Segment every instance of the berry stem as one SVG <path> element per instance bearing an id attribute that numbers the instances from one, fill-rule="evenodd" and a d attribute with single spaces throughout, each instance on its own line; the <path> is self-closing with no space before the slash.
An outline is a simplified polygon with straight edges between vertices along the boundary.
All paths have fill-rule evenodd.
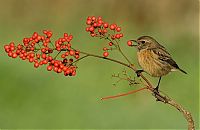
<path id="1" fill-rule="evenodd" d="M 55 48 L 53 43 L 50 41 L 49 43 L 51 44 L 53 48 Z"/>
<path id="2" fill-rule="evenodd" d="M 125 66 L 129 68 L 131 68 L 131 66 L 130 65 L 120 61 L 114 59 L 101 56 L 93 54 L 88 53 L 86 52 L 80 51 L 80 53 L 85 54 L 85 55 L 94 57 L 103 59 L 111 61 Z"/>
<path id="3" fill-rule="evenodd" d="M 62 52 L 62 51 L 63 50 L 59 51 L 53 59 L 56 59 L 58 55 Z"/>
<path id="4" fill-rule="evenodd" d="M 73 64 L 89 56 L 90 55 L 86 55 L 78 59 L 71 63 L 72 64 Z"/>
<path id="5" fill-rule="evenodd" d="M 135 65 L 131 64 L 128 64 L 114 59 L 101 56 L 93 54 L 88 53 L 86 52 L 80 51 L 80 53 L 90 56 L 103 59 L 107 60 L 120 64 L 129 68 L 133 70 L 134 72 L 137 71 L 137 68 L 133 66 Z M 141 74 L 140 76 L 147 84 L 148 89 L 153 92 L 153 87 L 151 83 L 150 83 L 148 79 Z M 122 53 L 123 55 L 123 52 Z"/>

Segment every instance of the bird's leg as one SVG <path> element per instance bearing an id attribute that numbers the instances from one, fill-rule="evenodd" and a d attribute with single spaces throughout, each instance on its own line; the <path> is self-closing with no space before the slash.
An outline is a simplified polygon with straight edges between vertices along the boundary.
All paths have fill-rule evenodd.
<path id="1" fill-rule="evenodd" d="M 137 77 L 140 77 L 140 74 L 145 71 L 143 70 L 136 70 Z"/>
<path id="2" fill-rule="evenodd" d="M 159 86 L 161 79 L 161 77 L 160 77 L 157 85 L 155 89 L 154 87 L 154 90 L 153 90 L 155 94 L 160 92 L 159 91 L 158 88 L 159 90 Z"/>

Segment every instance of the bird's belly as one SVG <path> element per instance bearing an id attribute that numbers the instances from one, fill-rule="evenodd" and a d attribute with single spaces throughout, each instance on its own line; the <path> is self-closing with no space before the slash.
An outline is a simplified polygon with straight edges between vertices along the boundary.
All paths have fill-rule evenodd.
<path id="1" fill-rule="evenodd" d="M 138 52 L 137 53 L 138 61 L 140 66 L 141 66 L 143 70 L 149 74 L 154 77 L 160 77 L 165 75 L 169 73 L 171 71 L 160 61 L 159 61 L 158 57 L 152 52 L 149 50 L 142 50 Z"/>

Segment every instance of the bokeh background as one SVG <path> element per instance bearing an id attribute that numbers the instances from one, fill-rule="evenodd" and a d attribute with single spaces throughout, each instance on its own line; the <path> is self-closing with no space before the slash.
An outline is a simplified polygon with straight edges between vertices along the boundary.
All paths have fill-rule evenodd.
<path id="1" fill-rule="evenodd" d="M 102 59 L 89 58 L 80 62 L 76 77 L 66 77 L 49 72 L 43 67 L 36 69 L 30 64 L 19 59 L 9 59 L 2 46 L 12 41 L 16 43 L 22 42 L 23 37 L 31 36 L 34 31 L 40 32 L 44 29 L 49 29 L 53 31 L 55 39 L 60 36 L 65 32 L 73 34 L 74 38 L 72 42 L 74 47 L 92 53 L 102 55 L 102 47 L 106 45 L 106 42 L 98 39 L 92 38 L 85 31 L 85 20 L 89 15 L 102 16 L 105 21 L 119 24 L 122 28 L 125 37 L 121 41 L 123 51 L 128 55 L 132 62 L 138 66 L 136 58 L 136 50 L 125 45 L 127 40 L 136 38 L 142 35 L 151 35 L 167 48 L 181 68 L 188 72 L 188 76 L 176 71 L 164 77 L 161 83 L 161 90 L 166 93 L 182 105 L 192 113 L 197 127 L 199 126 L 199 95 L 199 74 L 199 38 L 199 21 L 199 1 L 195 0 L 103 0 L 99 1 L 91 0 L 0 0 L 0 94 L 0 128 L 86 128 L 90 128 L 135 129 L 187 129 L 187 124 L 181 113 L 172 107 L 156 101 L 149 92 L 145 91 L 113 100 L 101 101 L 100 98 L 104 96 L 113 95 L 139 88 L 141 86 L 134 86 L 130 87 L 127 82 L 122 82 L 115 86 L 111 85 L 117 81 L 110 76 L 116 74 L 123 71 L 124 67 Z M 122 60 L 121 56 L 114 53 L 109 56 Z M 158 78 L 152 78 L 146 75 L 155 85 L 157 82 Z"/>

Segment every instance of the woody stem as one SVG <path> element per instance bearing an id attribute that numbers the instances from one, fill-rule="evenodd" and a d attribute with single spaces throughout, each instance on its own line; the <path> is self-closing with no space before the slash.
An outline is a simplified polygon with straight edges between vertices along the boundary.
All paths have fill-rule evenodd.
<path id="1" fill-rule="evenodd" d="M 191 113 L 184 108 L 179 104 L 173 100 L 169 97 L 164 94 L 158 93 L 154 93 L 153 90 L 154 90 L 152 85 L 146 77 L 145 78 L 142 74 L 140 75 L 143 80 L 147 83 L 147 87 L 144 87 L 151 91 L 154 95 L 153 95 L 157 100 L 162 102 L 166 104 L 168 104 L 172 106 L 182 113 L 186 120 L 187 120 L 188 126 L 188 130 L 194 130 L 195 128 L 193 119 Z M 84 52 L 81 51 L 80 53 L 87 55 L 81 59 L 83 59 L 90 56 L 93 57 L 94 57 L 107 60 L 120 64 L 129 68 L 133 70 L 134 71 L 138 70 L 133 66 L 131 64 L 127 64 L 123 62 L 110 58 L 105 57 L 97 55 Z M 124 94 L 121 94 L 113 96 L 105 97 L 101 99 L 117 98 L 116 97 L 124 96 L 129 94 L 134 93 L 138 91 L 144 90 L 144 88 L 142 88 L 138 90 L 134 90 Z M 128 59 L 127 61 L 129 62 Z"/>

